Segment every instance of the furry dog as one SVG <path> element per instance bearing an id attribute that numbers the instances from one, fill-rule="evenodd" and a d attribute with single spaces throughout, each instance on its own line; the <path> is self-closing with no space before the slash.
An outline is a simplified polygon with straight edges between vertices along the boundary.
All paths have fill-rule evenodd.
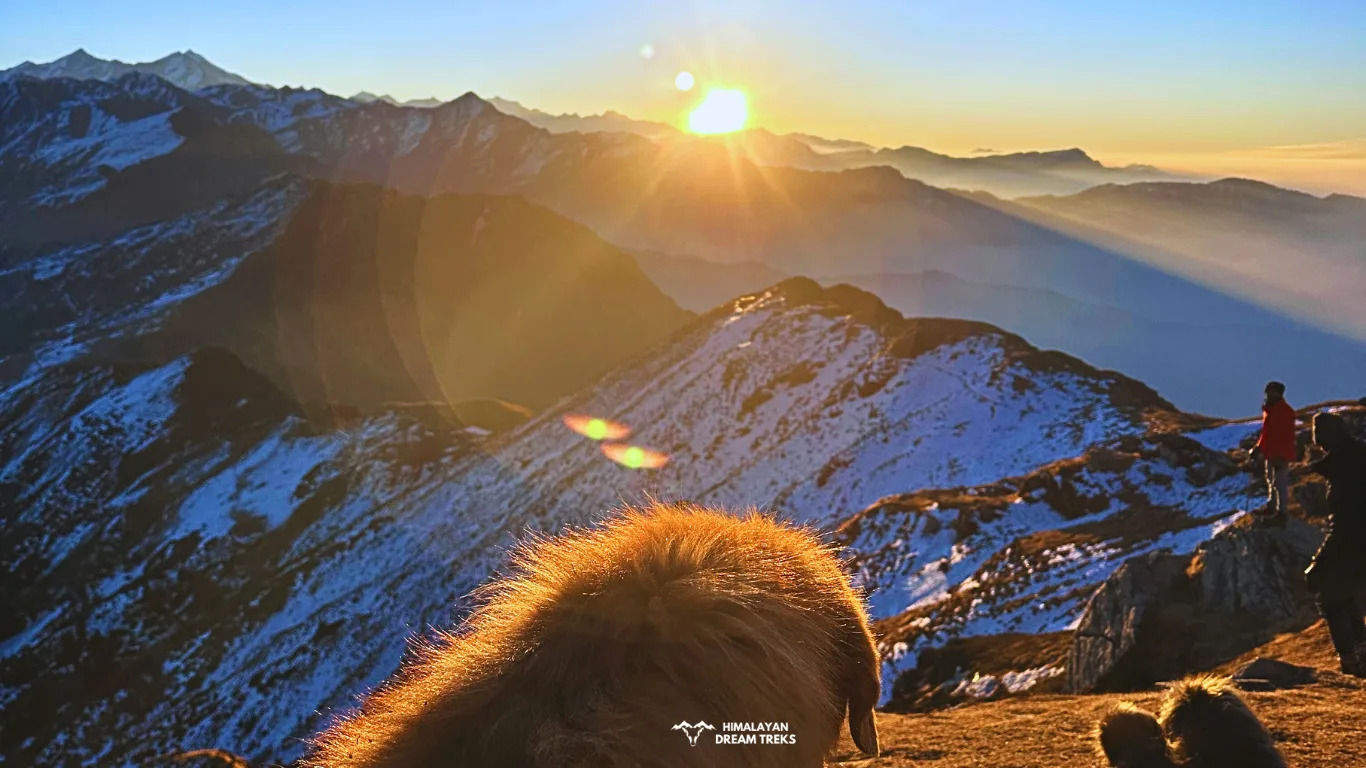
<path id="1" fill-rule="evenodd" d="M 600 527 L 530 543 L 514 554 L 512 574 L 482 589 L 481 605 L 459 629 L 425 648 L 388 683 L 369 696 L 357 713 L 334 724 L 319 736 L 302 764 L 314 768 L 403 768 L 451 766 L 592 766 L 604 768 L 687 766 L 819 766 L 836 741 L 846 712 L 853 742 L 869 755 L 879 752 L 874 710 L 880 694 L 880 664 L 864 608 L 833 554 L 811 533 L 751 512 L 741 516 L 689 506 L 659 504 L 622 513 Z M 728 723 L 786 723 L 785 744 L 722 744 Z M 674 726 L 713 725 L 695 745 Z"/>
<path id="2" fill-rule="evenodd" d="M 1285 763 L 1269 733 L 1237 692 L 1221 679 L 1203 677 L 1184 680 L 1167 688 L 1158 718 L 1128 703 L 1120 704 L 1103 717 L 1097 729 L 1098 749 L 1113 768 L 1285 768 Z"/>

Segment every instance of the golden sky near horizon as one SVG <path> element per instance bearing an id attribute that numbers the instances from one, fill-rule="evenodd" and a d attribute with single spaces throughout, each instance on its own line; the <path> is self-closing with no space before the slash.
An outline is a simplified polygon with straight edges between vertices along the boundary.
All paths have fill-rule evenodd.
<path id="1" fill-rule="evenodd" d="M 1366 197 L 1366 138 L 1354 141 L 1328 142 L 1320 144 L 1268 147 L 1243 151 L 1097 155 L 1098 160 L 1113 165 L 1144 163 L 1155 165 L 1166 170 L 1221 177 L 1231 176 L 1258 179 L 1286 187 L 1316 194 L 1340 193 Z"/>
<path id="2" fill-rule="evenodd" d="M 1366 3 L 1359 0 L 1151 0 L 1144 2 L 1077 0 L 851 0 L 838 4 L 813 0 L 682 0 L 669 4 L 610 0 L 537 0 L 532 3 L 408 0 L 386 2 L 242 0 L 234 5 L 185 4 L 166 0 L 71 0 L 65 3 L 9 3 L 0 14 L 0 66 L 51 60 L 82 46 L 99 57 L 145 62 L 190 47 L 227 69 L 261 83 L 314 87 L 345 96 L 365 90 L 400 98 L 454 98 L 468 91 L 511 99 L 551 113 L 599 113 L 608 109 L 685 128 L 696 105 L 713 88 L 745 94 L 748 126 L 858 140 L 889 147 L 909 145 L 955 155 L 1080 147 L 1104 163 L 1137 162 L 1214 175 L 1247 175 L 1314 191 L 1340 190 L 1366 194 L 1361 167 L 1366 155 Z M 695 76 L 692 89 L 680 90 L 674 80 L 684 70 Z M 731 124 L 713 110 L 708 125 Z"/>

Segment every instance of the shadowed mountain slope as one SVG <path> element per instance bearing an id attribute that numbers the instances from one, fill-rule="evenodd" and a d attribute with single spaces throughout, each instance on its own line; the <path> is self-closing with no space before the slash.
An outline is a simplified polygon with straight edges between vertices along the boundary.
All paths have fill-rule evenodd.
<path id="1" fill-rule="evenodd" d="M 243 263 L 228 279 L 179 306 L 152 343 L 179 349 L 208 344 L 230 349 L 305 404 L 343 403 L 370 410 L 389 400 L 454 402 L 497 397 L 539 408 L 593 381 L 610 367 L 669 335 L 691 317 L 652 285 L 631 259 L 584 228 L 515 197 L 459 196 L 416 197 L 374 187 L 315 183 L 275 242 Z"/>

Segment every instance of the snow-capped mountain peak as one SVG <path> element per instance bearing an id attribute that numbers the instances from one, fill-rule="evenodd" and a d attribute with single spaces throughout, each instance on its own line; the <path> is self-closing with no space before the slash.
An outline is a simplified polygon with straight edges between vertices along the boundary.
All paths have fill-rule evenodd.
<path id="1" fill-rule="evenodd" d="M 81 48 L 63 57 L 44 64 L 25 62 L 8 70 L 0 71 L 0 80 L 24 76 L 45 79 L 66 77 L 78 79 L 92 79 L 112 82 L 131 72 L 141 72 L 161 77 L 184 89 L 192 91 L 215 85 L 250 85 L 249 81 L 217 66 L 201 55 L 191 50 L 175 52 L 155 61 L 131 64 L 115 59 L 100 59 Z"/>

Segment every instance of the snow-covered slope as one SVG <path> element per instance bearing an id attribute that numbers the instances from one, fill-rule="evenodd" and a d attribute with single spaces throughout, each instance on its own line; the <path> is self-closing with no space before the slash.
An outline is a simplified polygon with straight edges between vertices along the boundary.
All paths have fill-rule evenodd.
<path id="1" fill-rule="evenodd" d="M 7 713 L 33 712 L 23 738 L 5 736 L 5 754 L 22 762 L 73 754 L 121 765 L 171 748 L 218 745 L 263 758 L 288 759 L 326 713 L 394 669 L 411 634 L 456 618 L 462 596 L 492 573 L 517 534 L 590 522 L 621 501 L 648 493 L 729 505 L 772 504 L 784 515 L 832 526 L 893 488 L 906 490 L 953 478 L 979 483 L 1079 453 L 1090 442 L 1141 433 L 1166 404 L 1139 384 L 1034 350 L 1015 337 L 972 323 L 903 320 L 867 295 L 796 280 L 713 313 L 513 433 L 477 447 L 458 429 L 433 429 L 395 414 L 373 416 L 342 432 L 318 431 L 273 389 L 224 352 L 203 353 L 149 369 L 68 364 L 48 367 L 3 395 L 5 514 L 23 523 L 5 531 L 4 550 L 32 586 L 10 611 L 1 702 Z M 607 415 L 636 428 L 632 440 L 670 455 L 672 462 L 652 474 L 625 470 L 559 422 L 566 412 Z M 73 693 L 70 698 L 43 698 L 54 679 Z"/>
<path id="2" fill-rule="evenodd" d="M 215 205 L 177 218 L 133 228 L 114 236 L 48 249 L 28 258 L 13 258 L 0 264 L 0 296 L 4 296 L 8 320 L 0 331 L 0 375 L 31 376 L 52 365 L 66 362 L 110 339 L 139 336 L 155 328 L 174 306 L 223 280 L 241 260 L 270 243 L 305 192 L 305 184 L 298 179 L 280 178 L 245 197 L 225 200 Z"/>
<path id="3" fill-rule="evenodd" d="M 185 720 L 225 722 L 233 710 L 253 719 L 266 712 L 203 702 L 215 689 L 210 675 L 227 644 L 275 617 L 298 575 L 330 560 L 349 537 L 365 535 L 366 519 L 383 513 L 391 480 L 419 476 L 446 453 L 464 450 L 460 434 L 432 430 L 397 416 L 380 418 L 354 433 L 319 433 L 298 416 L 293 404 L 226 352 L 207 350 L 146 371 L 122 366 L 57 367 L 4 393 L 0 418 L 6 438 L 0 465 L 0 504 L 7 522 L 0 552 L 26 589 L 7 594 L 0 701 L 5 720 L 2 753 L 16 764 L 85 764 L 101 757 L 112 765 L 141 764 L 185 728 Z M 276 684 L 246 674 L 232 682 L 269 691 Z M 353 487 L 364 501 L 345 507 Z"/>
<path id="4" fill-rule="evenodd" d="M 1152 434 L 1142 437 L 1128 436 L 1090 448 L 1082 456 L 1049 464 L 1029 474 L 982 485 L 891 495 L 843 522 L 837 538 L 853 552 L 853 564 L 870 593 L 888 663 L 887 688 L 890 692 L 898 671 L 915 666 L 918 651 L 954 637 L 1008 633 L 1046 633 L 1071 628 L 1097 585 L 1128 558 L 1151 551 L 1191 552 L 1247 509 L 1252 476 L 1227 454 L 1213 451 L 1183 434 Z"/>
<path id="5" fill-rule="evenodd" d="M 7 170 L 0 182 L 0 204 L 11 206 L 31 194 L 39 206 L 53 206 L 76 201 L 104 184 L 111 173 L 174 150 L 183 139 L 170 125 L 172 112 L 194 101 L 193 97 L 160 78 L 142 73 L 130 73 L 113 82 L 92 81 L 15 79 L 0 82 L 0 160 Z"/>
<path id="6" fill-rule="evenodd" d="M 356 106 L 352 101 L 329 94 L 319 89 L 277 88 L 255 85 L 236 86 L 232 85 L 220 85 L 207 88 L 198 94 L 208 101 L 225 109 L 231 121 L 257 125 L 273 135 L 279 135 L 297 121 L 327 116 Z M 298 148 L 286 143 L 285 148 L 292 150 Z"/>

